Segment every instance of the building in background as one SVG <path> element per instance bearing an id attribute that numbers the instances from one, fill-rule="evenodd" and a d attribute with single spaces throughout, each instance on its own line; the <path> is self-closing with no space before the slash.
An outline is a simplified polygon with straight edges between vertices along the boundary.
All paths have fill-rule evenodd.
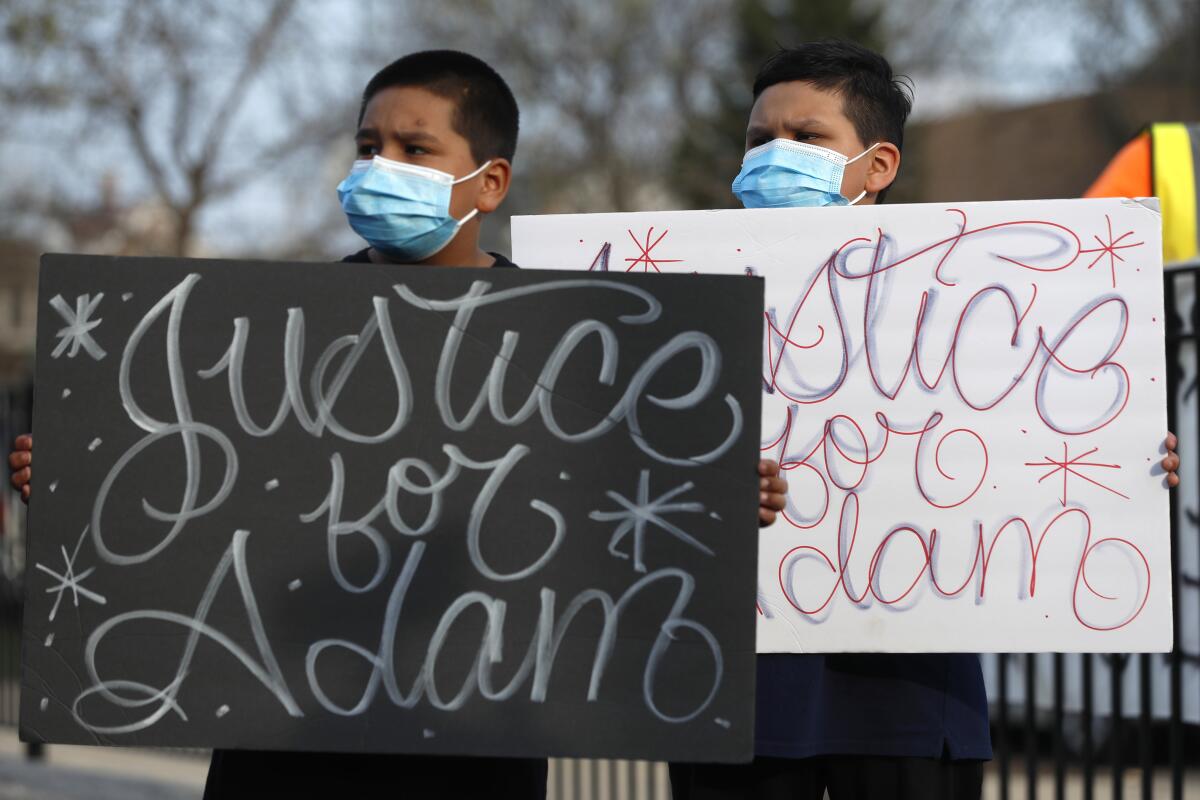
<path id="1" fill-rule="evenodd" d="M 914 124 L 907 138 L 902 177 L 890 199 L 895 202 L 943 202 L 1065 198 L 1082 196 L 1120 147 L 1147 124 L 1160 119 L 1200 119 L 1200 92 L 1194 86 L 1157 87 L 1123 89 L 1020 107 L 995 110 L 976 110 L 946 119 Z"/>

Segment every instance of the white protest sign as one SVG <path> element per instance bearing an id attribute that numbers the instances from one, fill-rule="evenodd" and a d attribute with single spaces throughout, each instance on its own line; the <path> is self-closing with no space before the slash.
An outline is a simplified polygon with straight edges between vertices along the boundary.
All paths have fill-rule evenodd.
<path id="1" fill-rule="evenodd" d="M 767 279 L 762 354 L 764 397 L 762 451 L 782 463 L 789 483 L 789 508 L 760 538 L 758 648 L 760 652 L 919 651 L 1165 651 L 1172 645 L 1168 496 L 1158 463 L 1166 424 L 1160 219 L 1155 200 L 1064 200 L 1050 201 L 542 216 L 513 218 L 513 260 L 524 267 L 756 274 Z"/>

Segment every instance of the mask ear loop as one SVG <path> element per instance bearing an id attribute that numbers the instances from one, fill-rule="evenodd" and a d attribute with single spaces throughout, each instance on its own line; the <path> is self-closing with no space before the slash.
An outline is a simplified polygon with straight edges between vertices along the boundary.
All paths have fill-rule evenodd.
<path id="1" fill-rule="evenodd" d="M 848 165 L 861 158 L 880 146 L 883 142 L 877 142 L 866 149 L 861 153 L 845 162 Z M 865 196 L 867 192 L 865 188 L 862 192 L 852 200 L 848 202 L 848 205 L 855 205 Z"/>
<path id="2" fill-rule="evenodd" d="M 469 180 L 477 176 L 490 166 L 493 160 L 491 158 L 474 171 L 467 175 L 456 179 L 451 182 L 451 185 L 455 185 Z"/>
<path id="3" fill-rule="evenodd" d="M 452 186 L 469 180 L 479 175 L 490 166 L 493 160 L 489 159 L 477 169 L 471 173 L 455 180 L 451 184 Z M 457 225 L 456 231 L 478 214 L 479 208 L 474 208 L 460 220 L 455 221 Z"/>
<path id="4" fill-rule="evenodd" d="M 844 163 L 847 165 L 856 161 L 869 153 L 873 150 L 880 146 L 883 142 L 878 142 L 873 144 L 857 155 L 849 159 Z"/>

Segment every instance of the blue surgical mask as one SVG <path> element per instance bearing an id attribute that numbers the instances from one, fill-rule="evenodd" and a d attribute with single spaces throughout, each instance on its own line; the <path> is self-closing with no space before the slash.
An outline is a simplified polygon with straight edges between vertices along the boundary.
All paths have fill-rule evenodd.
<path id="1" fill-rule="evenodd" d="M 352 229 L 377 250 L 400 261 L 413 262 L 425 260 L 443 249 L 454 237 L 462 226 L 478 213 L 476 208 L 459 221 L 452 217 L 449 209 L 453 186 L 477 176 L 491 164 L 490 160 L 470 174 L 458 179 L 451 174 L 434 169 L 390 160 L 376 155 L 373 159 L 356 161 L 349 174 L 337 187 L 340 203 Z"/>
<path id="2" fill-rule="evenodd" d="M 844 168 L 878 147 L 879 143 L 874 144 L 855 157 L 849 158 L 831 149 L 787 139 L 776 139 L 745 152 L 741 170 L 732 185 L 733 192 L 746 208 L 843 206 L 855 204 L 866 195 L 865 189 L 852 201 L 840 194 Z"/>

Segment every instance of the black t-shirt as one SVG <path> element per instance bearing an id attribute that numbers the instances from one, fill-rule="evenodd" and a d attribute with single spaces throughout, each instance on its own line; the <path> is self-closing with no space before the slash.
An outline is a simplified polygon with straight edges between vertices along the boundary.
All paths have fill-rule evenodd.
<path id="1" fill-rule="evenodd" d="M 547 767 L 545 759 L 536 759 L 244 750 L 213 750 L 203 800 L 260 800 L 264 798 L 356 798 L 380 798 L 414 800 L 419 798 L 504 797 L 545 800 Z M 367 248 L 342 259 L 350 263 L 370 263 Z M 510 260 L 498 253 L 490 253 L 496 260 L 492 267 L 516 268 Z"/>
<path id="2" fill-rule="evenodd" d="M 370 248 L 365 248 L 342 259 L 343 262 L 356 263 L 372 263 L 369 257 Z M 503 255 L 489 251 L 489 255 L 494 256 L 495 262 L 491 267 L 498 268 L 516 268 L 516 265 Z"/>
<path id="3" fill-rule="evenodd" d="M 214 750 L 212 757 L 203 800 L 265 800 L 269 798 L 336 800 L 444 800 L 448 798 L 512 798 L 540 800 L 546 799 L 547 761 L 540 759 L 280 751 Z"/>

